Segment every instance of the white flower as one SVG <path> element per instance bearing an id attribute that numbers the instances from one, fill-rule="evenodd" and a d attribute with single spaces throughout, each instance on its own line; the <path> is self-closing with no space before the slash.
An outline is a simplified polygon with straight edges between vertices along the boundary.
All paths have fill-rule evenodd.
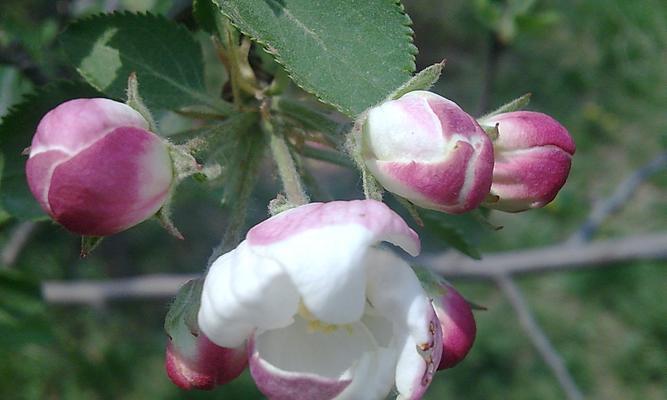
<path id="1" fill-rule="evenodd" d="M 371 200 L 309 204 L 284 212 L 254 227 L 236 249 L 220 257 L 212 266 L 205 280 L 198 320 L 200 328 L 218 346 L 236 348 L 248 340 L 250 370 L 259 389 L 270 399 L 318 400 L 337 399 L 367 400 L 382 399 L 395 387 L 399 398 L 418 399 L 422 397 L 439 363 L 442 350 L 440 326 L 430 301 L 409 265 L 392 253 L 372 246 L 381 241 L 389 241 L 416 256 L 420 247 L 418 236 L 399 216 L 382 203 Z"/>

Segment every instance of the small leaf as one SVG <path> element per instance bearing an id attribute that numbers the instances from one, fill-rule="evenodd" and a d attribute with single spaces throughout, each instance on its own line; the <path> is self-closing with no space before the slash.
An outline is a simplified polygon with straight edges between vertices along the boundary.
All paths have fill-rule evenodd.
<path id="1" fill-rule="evenodd" d="M 201 294 L 203 286 L 203 279 L 193 279 L 184 284 L 179 290 L 165 317 L 164 328 L 167 334 L 172 338 L 181 330 L 183 326 L 187 327 L 190 333 L 197 335 L 199 331 L 197 320 L 197 316 L 200 305 Z"/>
<path id="2" fill-rule="evenodd" d="M 507 103 L 503 105 L 494 111 L 478 119 L 478 122 L 482 125 L 488 125 L 488 120 L 497 115 L 504 113 L 520 110 L 524 108 L 529 104 L 532 93 L 527 93 L 522 96 Z"/>
<path id="3" fill-rule="evenodd" d="M 2 172 L 0 199 L 2 207 L 10 214 L 21 219 L 40 219 L 46 216 L 28 189 L 25 173 L 25 164 L 27 157 L 21 154 L 24 149 L 29 146 L 38 124 L 42 117 L 49 111 L 65 101 L 77 98 L 101 97 L 101 93 L 83 83 L 56 82 L 38 89 L 35 93 L 27 95 L 21 103 L 12 107 L 0 125 L 0 151 L 4 158 L 5 166 Z"/>
<path id="4" fill-rule="evenodd" d="M 475 219 L 466 214 L 462 215 L 452 215 L 433 211 L 421 210 L 421 216 L 424 222 L 425 229 L 452 247 L 474 259 L 481 259 L 481 254 L 477 248 L 468 237 L 469 235 L 464 232 L 462 225 L 467 224 L 473 224 L 478 225 Z"/>
<path id="5" fill-rule="evenodd" d="M 392 100 L 397 99 L 406 94 L 412 91 L 419 90 L 428 90 L 439 80 L 446 61 L 444 60 L 441 62 L 427 67 L 411 78 L 392 93 L 387 100 Z"/>
<path id="6" fill-rule="evenodd" d="M 298 85 L 352 117 L 383 100 L 394 90 L 410 78 L 415 68 L 414 59 L 416 49 L 412 42 L 411 22 L 398 0 L 348 0 L 344 1 L 314 0 L 216 0 L 224 13 L 242 32 L 262 44 L 287 71 Z"/>
<path id="7" fill-rule="evenodd" d="M 233 111 L 231 105 L 222 100 L 208 95 L 204 84 L 202 52 L 194 37 L 182 26 L 159 16 L 148 14 L 114 13 L 98 15 L 75 22 L 61 35 L 61 43 L 71 62 L 89 83 L 109 96 L 119 100 L 124 100 L 126 83 L 129 75 L 134 72 L 141 83 L 142 95 L 149 108 L 176 109 L 180 107 L 201 104 L 228 115 Z"/>

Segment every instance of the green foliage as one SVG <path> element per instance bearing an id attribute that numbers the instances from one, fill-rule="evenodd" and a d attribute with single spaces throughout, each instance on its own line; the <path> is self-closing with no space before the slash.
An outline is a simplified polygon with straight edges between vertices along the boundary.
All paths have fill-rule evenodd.
<path id="1" fill-rule="evenodd" d="M 50 340 L 50 333 L 45 316 L 45 306 L 41 299 L 39 281 L 20 272 L 9 270 L 0 270 L 0 347 L 13 346 L 29 343 L 41 343 Z"/>
<path id="2" fill-rule="evenodd" d="M 423 221 L 425 231 L 434 235 L 442 241 L 464 254 L 474 259 L 481 259 L 481 254 L 478 248 L 472 241 L 474 237 L 482 228 L 477 220 L 469 214 L 457 215 L 445 214 L 445 213 L 426 210 L 420 210 L 420 215 Z"/>
<path id="3" fill-rule="evenodd" d="M 297 0 L 286 2 L 282 0 L 218 0 L 221 9 L 243 33 L 253 38 L 264 46 L 285 68 L 297 84 L 348 115 L 353 117 L 387 97 L 392 91 L 408 80 L 415 68 L 414 57 L 416 50 L 412 43 L 412 32 L 409 18 L 395 0 L 354 0 L 339 2 L 324 0 Z"/>
<path id="4" fill-rule="evenodd" d="M 89 86 L 82 83 L 57 82 L 48 85 L 25 97 L 21 103 L 11 108 L 10 112 L 3 118 L 0 127 L 0 150 L 4 156 L 5 166 L 2 173 L 0 197 L 0 204 L 10 214 L 22 219 L 35 219 L 44 217 L 43 212 L 28 189 L 25 174 L 25 164 L 27 157 L 21 154 L 21 150 L 30 146 L 31 141 L 40 120 L 46 113 L 64 101 L 76 98 L 99 97 L 100 93 Z"/>
<path id="5" fill-rule="evenodd" d="M 186 106 L 202 104 L 225 114 L 231 112 L 231 106 L 223 101 L 208 95 L 205 88 L 202 55 L 201 49 L 193 37 L 185 28 L 162 17 L 149 14 L 114 13 L 98 15 L 75 22 L 61 35 L 61 43 L 70 60 L 84 78 L 93 86 L 110 97 L 120 100 L 124 100 L 127 80 L 132 71 L 136 73 L 147 105 L 152 108 L 176 109 Z"/>
<path id="6" fill-rule="evenodd" d="M 208 33 L 212 34 L 217 32 L 216 16 L 219 12 L 218 6 L 211 0 L 193 0 L 192 9 L 193 16 L 199 28 Z"/>

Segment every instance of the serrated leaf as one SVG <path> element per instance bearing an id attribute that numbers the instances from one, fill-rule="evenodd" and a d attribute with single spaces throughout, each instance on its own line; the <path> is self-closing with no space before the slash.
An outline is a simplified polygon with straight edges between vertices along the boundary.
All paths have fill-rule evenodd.
<path id="1" fill-rule="evenodd" d="M 466 215 L 455 215 L 423 210 L 420 214 L 424 223 L 425 229 L 452 247 L 474 259 L 481 259 L 481 254 L 477 248 L 463 229 L 463 224 L 470 224 L 479 225 L 473 217 Z"/>
<path id="2" fill-rule="evenodd" d="M 406 94 L 412 91 L 419 90 L 428 90 L 438 81 L 445 65 L 445 60 L 441 62 L 430 66 L 424 69 L 404 83 L 389 96 L 387 100 L 397 99 Z"/>
<path id="3" fill-rule="evenodd" d="M 75 22 L 61 35 L 61 43 L 69 59 L 79 72 L 90 84 L 109 96 L 119 100 L 125 99 L 125 90 L 128 77 L 132 72 L 136 72 L 145 101 L 150 108 L 177 109 L 181 107 L 201 104 L 226 114 L 233 112 L 230 104 L 207 94 L 204 82 L 202 54 L 201 50 L 191 33 L 182 26 L 159 16 L 148 14 L 115 13 L 98 15 Z"/>
<path id="4" fill-rule="evenodd" d="M 25 164 L 27 157 L 21 154 L 26 147 L 30 146 L 32 138 L 39 122 L 44 115 L 62 102 L 76 98 L 100 97 L 101 93 L 83 83 L 57 82 L 41 88 L 32 94 L 25 96 L 23 101 L 10 109 L 9 113 L 3 118 L 0 127 L 0 151 L 4 157 L 5 165 L 0 182 L 0 201 L 4 209 L 10 214 L 21 219 L 36 219 L 46 217 L 28 189 L 25 174 Z"/>
<path id="5" fill-rule="evenodd" d="M 520 110 L 524 108 L 529 104 L 532 93 L 527 93 L 501 106 L 497 109 L 490 113 L 485 115 L 477 120 L 481 125 L 487 125 L 486 121 L 491 118 L 500 114 Z"/>
<path id="6" fill-rule="evenodd" d="M 415 68 L 414 59 L 416 49 L 412 43 L 411 21 L 397 0 L 348 0 L 344 1 L 316 0 L 216 0 L 225 15 L 245 34 L 253 38 L 264 46 L 288 72 L 298 85 L 352 117 L 383 100 L 394 90 L 410 78 Z"/>

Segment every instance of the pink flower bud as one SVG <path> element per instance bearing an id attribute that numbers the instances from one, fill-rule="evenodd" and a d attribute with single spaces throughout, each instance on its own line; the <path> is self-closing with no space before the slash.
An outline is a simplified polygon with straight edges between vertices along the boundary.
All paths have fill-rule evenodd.
<path id="1" fill-rule="evenodd" d="M 491 141 L 475 120 L 452 101 L 432 93 L 424 91 L 413 91 L 396 100 L 387 102 L 370 110 L 363 130 L 362 153 L 367 167 L 379 182 L 389 191 L 404 197 L 420 207 L 454 213 L 462 213 L 477 207 L 489 192 L 493 167 L 493 150 Z"/>
<path id="2" fill-rule="evenodd" d="M 538 112 L 518 111 L 496 115 L 489 120 L 489 124 L 497 124 L 499 136 L 494 143 L 495 161 L 491 194 L 498 196 L 498 200 L 484 205 L 503 211 L 512 212 L 523 211 L 532 208 L 540 208 L 552 201 L 566 181 L 571 165 L 571 158 L 575 151 L 575 145 L 567 130 L 550 116 Z"/>
<path id="3" fill-rule="evenodd" d="M 168 376 L 174 384 L 183 389 L 189 390 L 193 389 L 210 390 L 217 386 L 230 382 L 241 374 L 247 366 L 247 352 L 245 346 L 235 349 L 231 349 L 218 346 L 201 333 L 190 344 L 180 351 L 171 339 L 168 344 L 166 351 L 166 368 Z"/>
<path id="4" fill-rule="evenodd" d="M 439 298 L 435 298 L 433 302 L 434 308 L 442 329 L 443 340 L 442 341 L 443 351 L 438 370 L 450 368 L 454 366 L 464 359 L 473 345 L 476 334 L 476 325 L 472 311 L 466 300 L 450 285 L 443 283 L 441 289 L 445 291 Z"/>
<path id="5" fill-rule="evenodd" d="M 99 236 L 111 235 L 135 225 L 155 214 L 167 199 L 173 177 L 172 163 L 166 144 L 156 135 L 148 130 L 148 123 L 139 113 L 127 105 L 107 99 L 98 98 L 72 100 L 61 104 L 43 117 L 33 138 L 26 170 L 29 187 L 43 209 L 55 220 L 71 231 L 82 235 Z"/>

